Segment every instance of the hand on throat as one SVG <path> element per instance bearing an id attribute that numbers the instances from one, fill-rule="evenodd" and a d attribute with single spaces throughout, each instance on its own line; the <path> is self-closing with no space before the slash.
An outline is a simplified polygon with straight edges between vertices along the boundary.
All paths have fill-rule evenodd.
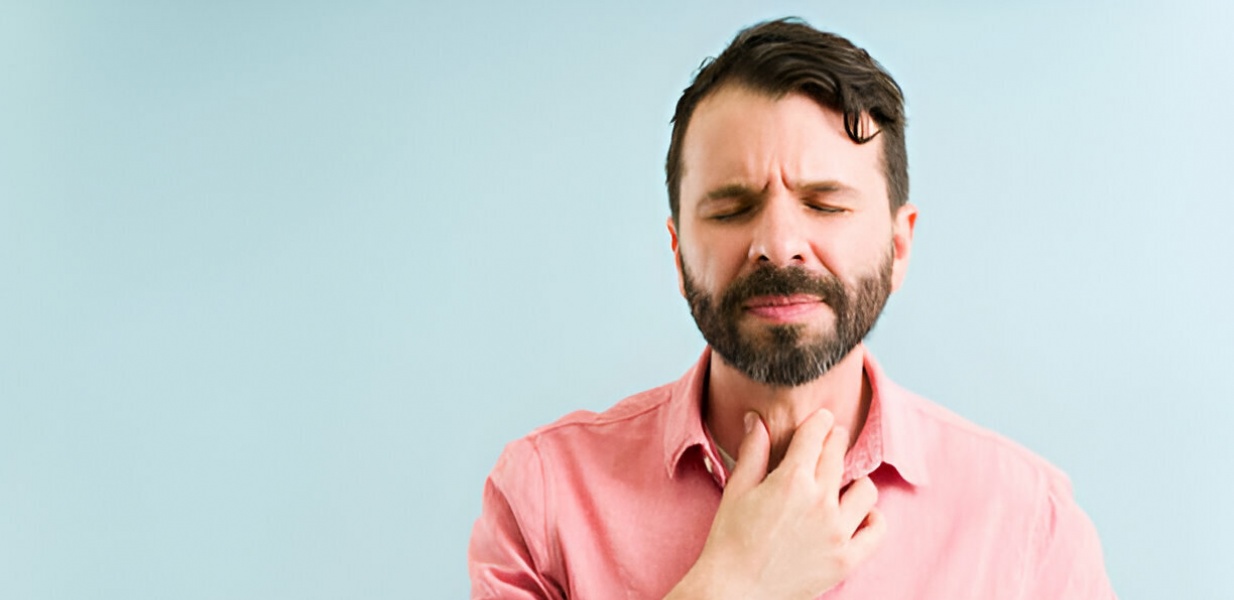
<path id="1" fill-rule="evenodd" d="M 821 407 L 834 413 L 836 427 L 844 427 L 848 433 L 848 449 L 853 446 L 865 422 L 870 406 L 871 388 L 864 371 L 865 345 L 858 346 L 820 378 L 796 387 L 769 386 L 751 379 L 722 360 L 716 353 L 712 353 L 704 401 L 704 420 L 716 442 L 725 452 L 739 460 L 738 452 L 744 433 L 743 419 L 747 412 L 753 411 L 763 420 L 770 434 L 771 448 L 768 469 L 773 470 L 781 461 L 798 426 Z"/>

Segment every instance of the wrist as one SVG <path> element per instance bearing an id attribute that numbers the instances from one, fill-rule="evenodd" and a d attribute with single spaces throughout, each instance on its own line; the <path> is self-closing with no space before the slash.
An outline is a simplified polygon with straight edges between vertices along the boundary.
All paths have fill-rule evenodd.
<path id="1" fill-rule="evenodd" d="M 686 574 L 676 586 L 665 596 L 665 600 L 736 600 L 748 597 L 743 595 L 735 581 L 723 575 L 723 570 L 717 568 L 708 561 L 700 559 Z"/>

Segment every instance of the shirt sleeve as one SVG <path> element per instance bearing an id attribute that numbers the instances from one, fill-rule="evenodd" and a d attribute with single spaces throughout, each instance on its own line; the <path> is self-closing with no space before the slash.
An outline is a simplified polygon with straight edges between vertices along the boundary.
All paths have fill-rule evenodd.
<path id="1" fill-rule="evenodd" d="M 560 600 L 565 596 L 545 568 L 548 561 L 544 536 L 546 532 L 543 473 L 538 454 L 530 441 L 523 439 L 508 445 L 485 483 L 481 515 L 474 525 L 468 552 L 468 564 L 473 599 Z"/>
<path id="2" fill-rule="evenodd" d="M 1099 538 L 1091 521 L 1073 499 L 1070 484 L 1063 474 L 1051 478 L 1047 496 L 1039 513 L 1037 530 L 1031 550 L 1033 559 L 1029 571 L 1028 592 L 1023 596 L 1024 600 L 1052 599 L 1069 600 L 1114 600 L 1116 596 L 1108 579 Z"/>

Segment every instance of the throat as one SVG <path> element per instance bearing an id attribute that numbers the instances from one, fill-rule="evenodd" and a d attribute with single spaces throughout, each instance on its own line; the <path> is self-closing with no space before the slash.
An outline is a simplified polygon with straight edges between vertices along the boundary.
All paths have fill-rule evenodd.
<path id="1" fill-rule="evenodd" d="M 824 376 L 806 384 L 791 388 L 766 386 L 748 379 L 713 356 L 703 391 L 703 421 L 726 463 L 729 458 L 741 459 L 739 450 L 744 436 L 744 415 L 749 412 L 757 414 L 770 436 L 771 444 L 768 463 L 768 473 L 778 465 L 788 450 L 798 426 L 818 410 L 824 408 L 832 412 L 837 425 L 845 428 L 848 433 L 847 447 L 851 449 L 865 425 L 871 402 L 872 388 L 864 368 L 864 348 L 859 346 Z"/>

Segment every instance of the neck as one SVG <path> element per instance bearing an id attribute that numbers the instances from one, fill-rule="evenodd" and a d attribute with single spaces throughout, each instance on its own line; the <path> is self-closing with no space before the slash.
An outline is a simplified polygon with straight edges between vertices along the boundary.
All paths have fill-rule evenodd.
<path id="1" fill-rule="evenodd" d="M 743 420 L 746 413 L 752 411 L 758 414 L 770 433 L 771 449 L 768 470 L 774 469 L 782 459 L 798 426 L 821 407 L 834 413 L 836 426 L 846 428 L 848 435 L 848 448 L 852 447 L 865 422 L 869 409 L 871 388 L 864 374 L 864 345 L 859 345 L 819 379 L 796 387 L 777 387 L 755 382 L 729 365 L 713 352 L 708 378 L 705 421 L 717 444 L 729 454 L 740 459 L 737 452 L 744 434 Z"/>

